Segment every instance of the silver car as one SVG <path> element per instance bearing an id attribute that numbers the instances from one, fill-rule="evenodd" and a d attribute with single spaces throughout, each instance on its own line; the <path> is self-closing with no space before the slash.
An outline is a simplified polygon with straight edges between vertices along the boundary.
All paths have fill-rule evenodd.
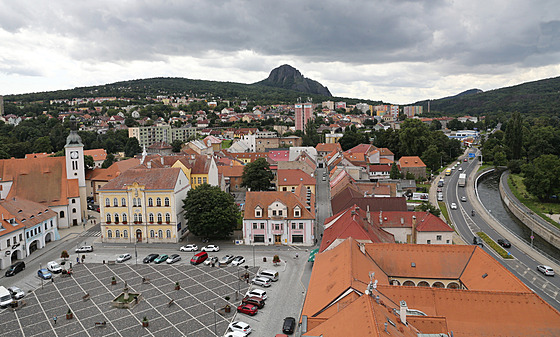
<path id="1" fill-rule="evenodd" d="M 128 253 L 124 253 L 126 254 L 122 254 L 117 257 L 116 261 L 119 263 L 125 262 L 126 261 L 130 259 L 131 259 L 131 255 Z"/>
<path id="2" fill-rule="evenodd" d="M 13 286 L 6 289 L 11 293 L 11 295 L 14 300 L 18 300 L 24 297 L 26 293 L 19 288 L 15 286 Z"/>
<path id="3" fill-rule="evenodd" d="M 171 264 L 177 262 L 181 260 L 181 258 L 179 254 L 174 254 L 170 256 L 169 256 L 167 260 L 166 261 L 167 264 Z"/>
<path id="4" fill-rule="evenodd" d="M 264 287 L 269 287 L 271 286 L 271 282 L 270 279 L 263 277 L 256 277 L 251 280 L 252 285 L 253 284 L 258 285 Z"/>

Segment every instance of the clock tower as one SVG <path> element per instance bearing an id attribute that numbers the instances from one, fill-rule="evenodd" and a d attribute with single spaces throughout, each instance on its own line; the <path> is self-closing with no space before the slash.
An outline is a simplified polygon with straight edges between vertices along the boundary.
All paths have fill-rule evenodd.
<path id="1" fill-rule="evenodd" d="M 87 218 L 87 202 L 86 193 L 85 170 L 83 146 L 81 139 L 77 132 L 77 122 L 76 118 L 73 114 L 70 118 L 70 133 L 67 138 L 67 141 L 65 146 L 66 176 L 68 180 L 76 179 L 78 183 L 80 199 L 78 208 L 74 203 L 74 200 L 71 200 L 68 212 L 71 221 L 71 225 L 81 225 Z"/>

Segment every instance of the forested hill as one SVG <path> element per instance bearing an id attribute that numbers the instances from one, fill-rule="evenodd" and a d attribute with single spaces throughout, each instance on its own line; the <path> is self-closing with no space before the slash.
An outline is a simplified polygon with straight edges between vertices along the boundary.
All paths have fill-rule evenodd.
<path id="1" fill-rule="evenodd" d="M 512 112 L 517 111 L 524 114 L 541 114 L 560 115 L 560 77 L 556 77 L 537 81 L 524 83 L 519 85 L 482 92 L 456 96 L 430 101 L 430 111 L 435 112 L 440 112 L 444 115 L 469 115 L 490 114 L 500 112 Z M 423 106 L 425 111 L 427 111 L 427 101 L 421 101 L 414 104 Z"/>

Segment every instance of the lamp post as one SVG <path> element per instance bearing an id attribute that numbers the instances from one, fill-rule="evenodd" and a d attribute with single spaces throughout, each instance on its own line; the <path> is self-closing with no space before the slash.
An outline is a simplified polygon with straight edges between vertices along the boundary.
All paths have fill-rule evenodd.
<path id="1" fill-rule="evenodd" d="M 239 268 L 239 264 L 237 267 L 237 274 L 238 284 L 238 288 L 236 294 L 236 300 L 238 300 L 238 296 L 240 291 L 240 283 Z"/>
<path id="2" fill-rule="evenodd" d="M 217 337 L 216 326 L 217 323 L 216 318 L 216 312 L 215 307 L 216 303 L 214 301 L 213 305 L 214 317 L 215 321 L 214 326 L 214 332 Z"/>
<path id="3" fill-rule="evenodd" d="M 139 239 L 135 238 L 135 257 L 136 261 L 135 263 L 137 266 L 137 246 L 138 240 Z"/>
<path id="4" fill-rule="evenodd" d="M 256 265 L 255 262 L 256 264 L 255 259 L 255 248 L 254 239 L 250 240 L 252 241 L 253 255 L 253 261 L 254 267 L 253 265 L 254 269 Z"/>

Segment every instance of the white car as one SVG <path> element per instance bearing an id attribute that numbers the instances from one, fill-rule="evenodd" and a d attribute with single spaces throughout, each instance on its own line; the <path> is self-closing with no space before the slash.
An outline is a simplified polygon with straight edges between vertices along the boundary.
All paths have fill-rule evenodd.
<path id="1" fill-rule="evenodd" d="M 254 289 L 249 291 L 246 294 L 246 296 L 250 296 L 259 297 L 266 301 L 267 297 L 266 291 L 258 289 Z"/>
<path id="2" fill-rule="evenodd" d="M 209 256 L 203 263 L 206 265 L 211 265 L 213 262 L 215 265 L 218 264 L 218 257 L 216 256 Z"/>
<path id="3" fill-rule="evenodd" d="M 253 284 L 258 285 L 264 287 L 269 287 L 271 286 L 271 282 L 270 279 L 263 277 L 256 277 L 251 280 L 252 285 Z"/>
<path id="4" fill-rule="evenodd" d="M 245 262 L 245 258 L 242 256 L 237 256 L 232 260 L 231 264 L 234 266 L 238 266 L 244 263 Z"/>
<path id="5" fill-rule="evenodd" d="M 548 266 L 544 265 L 539 265 L 537 268 L 537 270 L 547 276 L 554 276 L 555 273 L 554 272 L 552 268 Z"/>
<path id="6" fill-rule="evenodd" d="M 236 331 L 232 331 L 227 333 L 226 334 L 224 337 L 245 337 L 248 335 L 242 332 Z"/>
<path id="7" fill-rule="evenodd" d="M 54 261 L 51 261 L 47 263 L 47 269 L 52 273 L 58 273 L 62 272 L 62 268 L 61 265 Z"/>
<path id="8" fill-rule="evenodd" d="M 82 246 L 78 248 L 74 251 L 77 253 L 89 252 L 93 252 L 93 246 Z"/>
<path id="9" fill-rule="evenodd" d="M 182 252 L 189 252 L 198 251 L 198 246 L 194 244 L 188 244 L 186 245 L 181 247 L 180 250 Z"/>
<path id="10" fill-rule="evenodd" d="M 218 252 L 220 249 L 218 245 L 207 245 L 201 249 L 201 251 L 210 252 Z"/>
<path id="11" fill-rule="evenodd" d="M 459 167 L 459 171 L 462 171 L 464 169 L 461 167 Z"/>
<path id="12" fill-rule="evenodd" d="M 234 321 L 228 325 L 228 329 L 233 331 L 236 332 L 240 332 L 245 334 L 246 335 L 250 334 L 252 330 L 251 329 L 250 325 L 244 322 L 238 321 Z"/>
<path id="13" fill-rule="evenodd" d="M 122 263 L 130 259 L 131 259 L 131 255 L 128 253 L 124 253 L 126 254 L 122 254 L 117 257 L 116 261 L 120 263 Z"/>
<path id="14" fill-rule="evenodd" d="M 451 204 L 450 208 L 453 209 L 455 209 L 456 211 L 457 207 L 456 203 L 451 203 Z"/>
<path id="15" fill-rule="evenodd" d="M 26 293 L 19 288 L 15 286 L 13 286 L 8 288 L 7 288 L 11 295 L 14 300 L 18 300 L 24 297 Z"/>
<path id="16" fill-rule="evenodd" d="M 167 260 L 166 261 L 167 264 L 171 264 L 177 262 L 181 260 L 181 258 L 179 254 L 174 254 L 170 256 L 169 256 Z"/>

